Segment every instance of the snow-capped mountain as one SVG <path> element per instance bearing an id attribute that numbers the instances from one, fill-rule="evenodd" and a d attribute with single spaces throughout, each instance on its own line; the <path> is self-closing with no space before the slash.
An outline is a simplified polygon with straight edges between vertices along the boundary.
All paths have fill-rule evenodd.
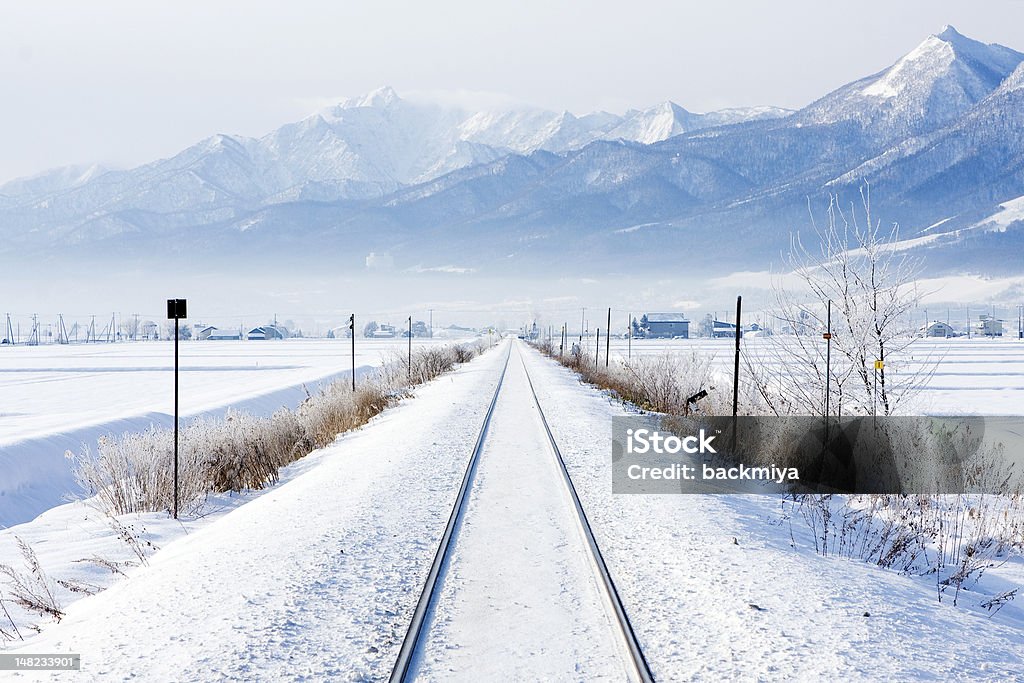
<path id="1" fill-rule="evenodd" d="M 404 187 L 429 180 L 461 168 L 491 162 L 511 153 L 528 153 L 540 150 L 563 152 L 577 149 L 597 139 L 622 138 L 648 143 L 719 122 L 785 116 L 786 110 L 764 108 L 696 116 L 671 103 L 619 116 L 602 112 L 580 116 L 525 107 L 486 111 L 474 111 L 403 99 L 387 86 L 362 97 L 349 99 L 258 139 L 217 134 L 171 157 L 125 171 L 108 171 L 100 167 L 58 169 L 33 178 L 13 181 L 0 188 L 0 207 L 9 210 L 2 223 L 13 244 L 23 242 L 28 231 L 47 231 L 62 241 L 81 242 L 135 232 L 160 225 L 167 229 L 241 217 L 256 209 L 283 202 L 379 199 Z M 685 113 L 686 126 L 663 122 L 665 111 Z"/>
<path id="2" fill-rule="evenodd" d="M 885 141 L 923 133 L 951 122 L 994 91 L 1024 59 L 1024 54 L 1000 45 L 987 45 L 964 36 L 947 25 L 942 31 L 929 37 L 888 69 L 840 88 L 802 110 L 796 120 L 805 124 L 831 124 L 847 121 L 855 121 L 876 140 Z"/>
<path id="3" fill-rule="evenodd" d="M 0 186 L 0 198 L 11 201 L 21 197 L 34 197 L 77 187 L 110 170 L 99 163 L 85 165 L 69 165 L 48 170 L 36 175 L 12 180 Z"/>
<path id="4" fill-rule="evenodd" d="M 1024 55 L 1007 47 L 979 43 L 948 27 L 928 38 L 886 70 L 837 89 L 797 112 L 764 108 L 694 114 L 671 102 L 618 115 L 601 112 L 581 116 L 524 107 L 477 111 L 403 98 L 388 87 L 341 103 L 257 139 L 218 134 L 172 157 L 126 171 L 61 172 L 0 187 L 0 233 L 9 249 L 116 248 L 143 255 L 160 245 L 220 247 L 279 257 L 287 252 L 326 259 L 337 246 L 355 268 L 370 251 L 388 252 L 399 268 L 456 251 L 482 268 L 563 263 L 566 251 L 592 263 L 619 263 L 624 254 L 642 254 L 649 267 L 673 268 L 686 256 L 705 254 L 692 268 L 748 267 L 786 248 L 790 234 L 808 226 L 807 201 L 829 192 L 854 193 L 864 179 L 872 183 L 877 215 L 902 223 L 906 238 L 937 223 L 964 255 L 963 239 L 973 239 L 982 267 L 1012 268 L 1006 248 L 984 255 L 994 242 L 1020 240 L 1014 222 L 996 235 L 968 229 L 1024 193 Z M 947 250 L 934 267 L 949 267 L 963 260 Z"/>

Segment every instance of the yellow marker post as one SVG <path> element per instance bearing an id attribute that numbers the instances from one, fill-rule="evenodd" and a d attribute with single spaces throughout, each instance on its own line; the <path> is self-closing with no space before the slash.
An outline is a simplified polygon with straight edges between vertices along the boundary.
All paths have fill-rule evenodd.
<path id="1" fill-rule="evenodd" d="M 878 371 L 883 370 L 884 368 L 884 360 L 874 360 L 874 386 L 872 394 L 873 421 L 877 415 L 876 409 L 876 400 L 878 380 Z"/>

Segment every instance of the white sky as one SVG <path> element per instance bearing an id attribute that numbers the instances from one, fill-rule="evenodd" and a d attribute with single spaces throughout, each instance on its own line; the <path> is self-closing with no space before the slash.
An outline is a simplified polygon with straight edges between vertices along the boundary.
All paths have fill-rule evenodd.
<path id="1" fill-rule="evenodd" d="M 471 101 L 511 100 L 580 113 L 600 108 L 618 112 L 670 99 L 693 111 L 761 104 L 798 108 L 844 83 L 880 70 L 949 22 L 967 36 L 1024 50 L 1024 0 L 997 0 L 986 2 L 865 0 L 856 4 L 801 1 L 695 2 L 522 0 L 502 3 L 457 0 L 353 2 L 294 0 L 288 2 L 82 1 L 21 0 L 0 6 L 0 182 L 66 163 L 101 161 L 124 166 L 167 156 L 215 132 L 260 135 L 287 121 L 298 119 L 329 99 L 361 94 L 387 83 L 401 92 L 454 94 Z"/>

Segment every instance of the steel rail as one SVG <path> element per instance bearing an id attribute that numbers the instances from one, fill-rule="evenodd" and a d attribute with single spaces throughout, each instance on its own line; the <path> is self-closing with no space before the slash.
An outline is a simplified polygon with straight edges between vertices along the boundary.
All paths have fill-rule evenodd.
<path id="1" fill-rule="evenodd" d="M 460 488 L 416 606 L 408 629 L 390 677 L 391 683 L 400 683 L 408 680 L 417 649 L 424 632 L 424 627 L 429 610 L 434 601 L 436 592 L 439 586 L 439 578 L 454 541 L 457 528 L 461 522 L 486 436 L 508 366 L 512 347 L 511 342 L 503 368 L 482 424 L 462 480 Z"/>
<path id="2" fill-rule="evenodd" d="M 580 528 L 586 540 L 593 564 L 622 637 L 637 679 L 645 683 L 653 683 L 654 679 L 612 577 L 598 545 L 591 526 L 575 488 L 563 457 L 555 439 L 541 405 L 524 359 L 519 355 L 529 384 L 535 405 L 540 417 L 563 479 L 572 500 Z"/>

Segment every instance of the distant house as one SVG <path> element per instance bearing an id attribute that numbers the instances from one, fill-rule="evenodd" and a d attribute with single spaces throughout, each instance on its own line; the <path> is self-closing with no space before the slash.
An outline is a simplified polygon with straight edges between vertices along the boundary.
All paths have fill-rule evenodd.
<path id="1" fill-rule="evenodd" d="M 381 324 L 368 336 L 375 338 L 395 338 L 398 334 L 394 325 L 386 324 Z"/>
<path id="2" fill-rule="evenodd" d="M 213 327 L 204 328 L 199 339 L 207 339 L 215 341 L 230 340 L 234 341 L 242 339 L 241 329 L 236 329 L 230 330 Z M 206 336 L 201 336 L 206 333 Z"/>
<path id="3" fill-rule="evenodd" d="M 735 338 L 736 334 L 736 328 L 735 324 L 723 321 L 713 320 L 712 323 L 712 336 L 716 338 Z M 740 330 L 740 337 L 744 333 Z"/>
<path id="4" fill-rule="evenodd" d="M 955 337 L 957 332 L 947 323 L 938 321 L 934 321 L 922 327 L 922 332 L 924 337 L 944 338 Z"/>
<path id="5" fill-rule="evenodd" d="M 160 330 L 159 324 L 151 320 L 147 320 L 142 323 L 140 327 L 140 334 L 142 339 L 153 340 L 159 339 L 160 334 L 159 330 Z"/>
<path id="6" fill-rule="evenodd" d="M 645 324 L 645 336 L 649 338 L 689 338 L 689 321 L 685 314 L 677 313 L 647 313 L 642 319 Z"/>
<path id="7" fill-rule="evenodd" d="M 267 325 L 254 328 L 248 332 L 247 339 L 251 341 L 260 340 L 287 339 L 290 336 L 288 330 L 284 327 L 272 325 Z"/>
<path id="8" fill-rule="evenodd" d="M 765 327 L 758 323 L 753 323 L 743 329 L 742 334 L 744 336 L 748 335 L 752 337 L 763 336 L 771 336 L 772 332 L 769 328 Z"/>
<path id="9" fill-rule="evenodd" d="M 990 315 L 982 314 L 979 318 L 979 322 L 975 329 L 977 335 L 982 336 L 995 337 L 999 337 L 1003 336 L 1003 322 Z"/>
<path id="10" fill-rule="evenodd" d="M 430 337 L 430 332 L 428 326 L 424 321 L 413 321 L 411 331 L 413 337 Z M 401 336 L 404 338 L 408 338 L 410 329 L 406 328 L 401 331 Z"/>

